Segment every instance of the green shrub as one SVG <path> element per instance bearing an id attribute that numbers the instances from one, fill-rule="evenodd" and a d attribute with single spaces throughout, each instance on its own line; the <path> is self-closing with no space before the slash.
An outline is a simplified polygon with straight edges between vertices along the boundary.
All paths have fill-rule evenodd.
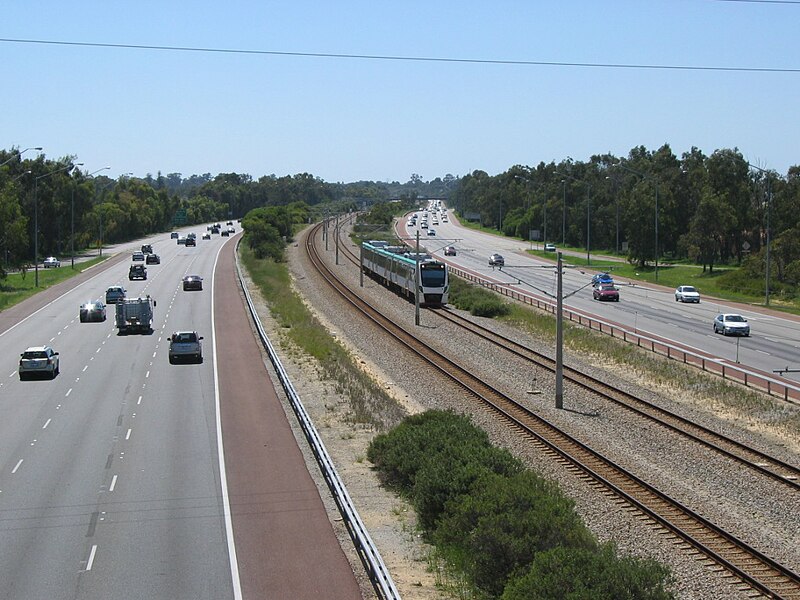
<path id="1" fill-rule="evenodd" d="M 461 567 L 478 587 L 496 596 L 503 592 L 509 577 L 526 569 L 537 554 L 561 546 L 591 549 L 595 547 L 595 541 L 574 510 L 574 503 L 560 492 L 556 485 L 528 470 L 509 477 L 487 475 L 476 481 L 469 495 L 464 495 L 447 507 L 447 512 L 441 519 L 434 538 L 438 544 L 451 548 Z"/>
<path id="2" fill-rule="evenodd" d="M 469 493 L 475 481 L 490 474 L 509 476 L 521 472 L 522 464 L 505 450 L 493 447 L 487 443 L 476 443 L 471 443 L 445 446 L 435 455 L 431 455 L 419 471 L 415 479 L 412 495 L 412 501 L 423 529 L 432 532 L 448 504 L 459 501 L 460 496 Z"/>
<path id="3" fill-rule="evenodd" d="M 674 596 L 665 589 L 670 581 L 669 570 L 653 560 L 645 560 L 628 557 L 619 557 L 613 544 L 609 543 L 595 549 L 559 547 L 537 554 L 525 575 L 510 582 L 501 596 L 501 600 L 668 600 Z"/>
<path id="4" fill-rule="evenodd" d="M 489 445 L 488 437 L 483 431 L 473 426 L 466 417 L 450 412 L 432 410 L 409 417 L 389 432 L 375 437 L 367 450 L 367 458 L 377 467 L 388 484 L 410 494 L 417 473 L 431 457 L 435 457 L 448 447 Z"/>
<path id="5" fill-rule="evenodd" d="M 450 277 L 450 283 L 449 302 L 459 309 L 468 311 L 475 316 L 492 317 L 508 315 L 511 307 L 495 294 L 479 286 L 470 284 L 456 277 Z"/>

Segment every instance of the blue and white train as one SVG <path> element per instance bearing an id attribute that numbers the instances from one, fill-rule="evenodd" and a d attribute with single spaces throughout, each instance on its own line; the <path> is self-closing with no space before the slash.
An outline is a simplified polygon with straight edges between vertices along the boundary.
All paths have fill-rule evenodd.
<path id="1" fill-rule="evenodd" d="M 419 263 L 412 257 L 392 252 L 384 247 L 380 247 L 369 242 L 363 242 L 362 247 L 362 261 L 364 272 L 369 274 L 388 287 L 397 289 L 406 296 L 413 300 L 415 292 L 415 270 L 418 263 L 420 271 L 420 304 L 428 306 L 441 306 L 446 304 L 448 299 L 449 281 L 447 265 L 428 256 L 420 259 Z"/>

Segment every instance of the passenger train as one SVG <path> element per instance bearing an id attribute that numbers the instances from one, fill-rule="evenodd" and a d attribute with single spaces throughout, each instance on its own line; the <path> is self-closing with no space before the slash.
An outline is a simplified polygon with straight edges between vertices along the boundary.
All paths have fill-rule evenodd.
<path id="1" fill-rule="evenodd" d="M 420 304 L 428 306 L 441 306 L 446 304 L 448 299 L 449 281 L 447 265 L 428 256 L 419 259 L 419 263 L 412 257 L 390 251 L 386 248 L 365 241 L 362 245 L 362 261 L 364 272 L 369 274 L 388 287 L 400 290 L 404 295 L 413 300 L 415 292 L 415 267 L 419 264 L 420 274 Z"/>

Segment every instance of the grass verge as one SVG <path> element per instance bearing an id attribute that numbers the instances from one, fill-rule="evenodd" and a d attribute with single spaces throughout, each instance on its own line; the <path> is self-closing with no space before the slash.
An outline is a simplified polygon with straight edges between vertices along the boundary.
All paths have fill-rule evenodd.
<path id="1" fill-rule="evenodd" d="M 64 264 L 60 268 L 39 269 L 39 287 L 35 287 L 35 272 L 31 269 L 24 273 L 11 273 L 4 279 L 0 281 L 0 310 L 4 310 L 21 302 L 41 291 L 68 279 L 107 259 L 107 257 L 97 257 L 90 260 L 76 264 L 74 269 Z"/>
<path id="2" fill-rule="evenodd" d="M 380 431 L 384 431 L 401 421 L 406 415 L 404 409 L 375 381 L 359 367 L 355 358 L 316 318 L 293 288 L 287 266 L 268 259 L 258 260 L 247 246 L 242 244 L 240 250 L 242 261 L 252 280 L 268 304 L 271 313 L 281 329 L 281 342 L 284 348 L 298 351 L 315 360 L 324 379 L 334 382 L 336 392 L 349 399 L 349 410 L 347 418 L 351 423 L 371 426 Z"/>

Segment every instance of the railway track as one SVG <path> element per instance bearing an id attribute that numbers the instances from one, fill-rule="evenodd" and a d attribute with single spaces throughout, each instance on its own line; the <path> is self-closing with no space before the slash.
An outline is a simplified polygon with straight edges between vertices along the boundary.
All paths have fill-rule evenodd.
<path id="1" fill-rule="evenodd" d="M 495 389 L 436 351 L 372 307 L 331 271 L 319 255 L 315 243 L 320 227 L 313 228 L 306 240 L 306 249 L 311 262 L 328 284 L 356 309 L 404 346 L 479 401 L 481 406 L 509 424 L 525 439 L 557 459 L 568 468 L 605 493 L 615 495 L 636 508 L 656 523 L 717 565 L 732 582 L 745 585 L 766 597 L 800 599 L 800 576 L 745 543 L 613 462 Z"/>
<path id="2" fill-rule="evenodd" d="M 598 395 L 606 400 L 631 411 L 732 460 L 779 483 L 795 490 L 800 490 L 800 468 L 746 445 L 646 400 L 633 395 L 579 370 L 565 365 L 563 369 L 564 379 L 590 392 Z M 464 317 L 449 309 L 445 308 L 428 311 L 459 327 L 465 329 L 505 351 L 515 356 L 554 373 L 555 361 L 547 356 Z M 359 261 L 346 244 L 339 244 L 347 260 L 359 267 Z"/>

